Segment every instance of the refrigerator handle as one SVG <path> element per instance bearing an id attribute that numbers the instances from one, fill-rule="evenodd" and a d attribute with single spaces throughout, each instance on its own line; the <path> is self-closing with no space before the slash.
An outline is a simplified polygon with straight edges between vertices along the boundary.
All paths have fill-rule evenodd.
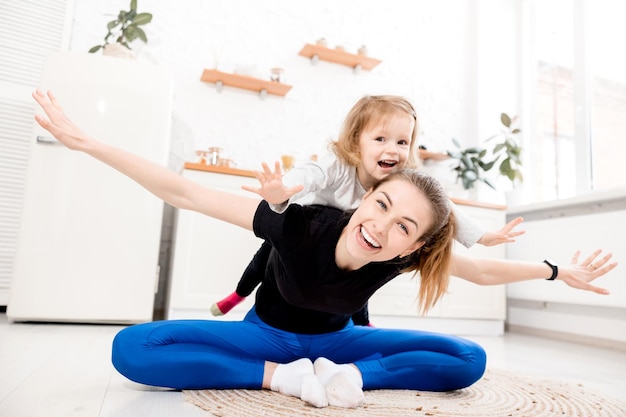
<path id="1" fill-rule="evenodd" d="M 38 144 L 51 145 L 62 145 L 56 138 L 49 136 L 36 136 L 36 141 Z"/>

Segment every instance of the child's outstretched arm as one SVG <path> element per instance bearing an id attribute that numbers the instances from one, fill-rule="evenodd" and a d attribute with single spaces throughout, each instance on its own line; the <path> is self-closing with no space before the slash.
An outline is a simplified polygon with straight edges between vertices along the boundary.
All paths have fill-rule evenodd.
<path id="1" fill-rule="evenodd" d="M 515 242 L 515 238 L 526 233 L 523 230 L 519 231 L 513 231 L 513 229 L 525 220 L 521 217 L 516 217 L 516 218 L 507 223 L 503 228 L 498 231 L 486 231 L 477 242 L 485 246 L 493 246 L 504 243 L 508 243 Z"/>
<path id="2" fill-rule="evenodd" d="M 267 163 L 262 162 L 263 171 L 254 171 L 254 175 L 260 183 L 260 187 L 252 187 L 244 185 L 243 184 L 242 189 L 255 193 L 259 195 L 270 204 L 278 205 L 287 202 L 291 197 L 304 189 L 304 185 L 299 185 L 292 187 L 287 187 L 283 184 L 281 167 L 279 162 L 275 162 L 274 172 L 271 171 Z"/>
<path id="3" fill-rule="evenodd" d="M 452 201 L 451 206 L 457 221 L 457 227 L 455 235 L 455 239 L 468 248 L 477 243 L 487 246 L 493 246 L 504 243 L 514 242 L 515 238 L 525 233 L 525 231 L 513 231 L 513 229 L 523 222 L 523 217 L 518 217 L 512 220 L 498 231 L 487 231 L 475 222 L 460 210 Z"/>
<path id="4" fill-rule="evenodd" d="M 258 199 L 232 194 L 203 187 L 159 165 L 138 156 L 93 139 L 76 126 L 65 114 L 52 93 L 45 94 L 38 90 L 33 93 L 33 97 L 46 114 L 47 118 L 38 115 L 34 116 L 38 124 L 53 135 L 60 142 L 70 149 L 84 152 L 117 170 L 135 181 L 152 193 L 174 207 L 196 211 L 221 220 L 252 230 L 252 222 L 254 214 L 259 203 Z"/>

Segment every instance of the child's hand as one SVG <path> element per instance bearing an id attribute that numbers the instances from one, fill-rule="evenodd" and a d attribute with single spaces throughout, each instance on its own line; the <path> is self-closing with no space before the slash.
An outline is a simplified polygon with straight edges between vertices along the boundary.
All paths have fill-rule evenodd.
<path id="1" fill-rule="evenodd" d="M 261 186 L 257 188 L 246 186 L 242 186 L 242 189 L 258 194 L 260 196 L 270 204 L 280 204 L 286 202 L 295 194 L 303 190 L 304 186 L 300 185 L 290 188 L 285 187 L 282 181 L 282 174 L 279 162 L 275 162 L 274 172 L 272 172 L 266 163 L 262 163 L 263 168 L 263 172 L 254 171 L 254 175 L 258 180 Z"/>
<path id="2" fill-rule="evenodd" d="M 500 231 L 494 232 L 486 232 L 477 242 L 485 246 L 494 246 L 499 244 L 506 243 L 515 242 L 514 238 L 524 234 L 526 231 L 512 231 L 515 227 L 522 223 L 524 219 L 521 217 L 517 217 L 505 225 Z"/>

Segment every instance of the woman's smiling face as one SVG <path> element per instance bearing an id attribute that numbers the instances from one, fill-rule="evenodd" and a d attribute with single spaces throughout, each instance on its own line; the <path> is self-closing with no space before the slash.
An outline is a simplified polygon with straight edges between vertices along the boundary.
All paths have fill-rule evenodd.
<path id="1" fill-rule="evenodd" d="M 424 244 L 422 237 L 424 232 L 429 229 L 433 222 L 432 207 L 431 203 L 419 189 L 404 179 L 397 178 L 390 181 L 385 182 L 373 191 L 369 191 L 362 200 L 361 204 L 352 216 L 342 236 L 345 243 L 345 252 L 338 252 L 338 265 L 343 268 L 356 269 L 370 262 L 377 262 L 389 260 L 399 256 L 403 257 L 418 249 Z M 340 254 L 347 257 L 339 259 Z"/>

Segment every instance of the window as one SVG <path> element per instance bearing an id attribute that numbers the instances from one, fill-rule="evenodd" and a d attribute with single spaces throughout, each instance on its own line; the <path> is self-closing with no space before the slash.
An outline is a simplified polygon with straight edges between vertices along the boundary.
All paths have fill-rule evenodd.
<path id="1" fill-rule="evenodd" d="M 588 27 L 589 27 L 588 55 L 591 95 L 591 137 L 593 188 L 600 190 L 626 186 L 626 179 L 619 168 L 623 166 L 626 153 L 626 56 L 619 45 L 626 39 L 626 28 L 623 23 L 623 19 L 626 14 L 626 3 L 618 0 L 596 0 L 587 2 Z"/>
<path id="2" fill-rule="evenodd" d="M 626 56 L 619 51 L 620 39 L 626 39 L 626 30 L 618 19 L 626 14 L 626 3 L 616 0 L 554 0 L 548 1 L 528 0 L 524 38 L 528 46 L 525 50 L 527 69 L 528 111 L 526 148 L 531 150 L 526 157 L 527 176 L 533 202 L 565 198 L 595 190 L 604 190 L 626 187 L 626 177 L 620 174 L 620 160 L 626 153 L 624 134 L 626 126 Z"/>

